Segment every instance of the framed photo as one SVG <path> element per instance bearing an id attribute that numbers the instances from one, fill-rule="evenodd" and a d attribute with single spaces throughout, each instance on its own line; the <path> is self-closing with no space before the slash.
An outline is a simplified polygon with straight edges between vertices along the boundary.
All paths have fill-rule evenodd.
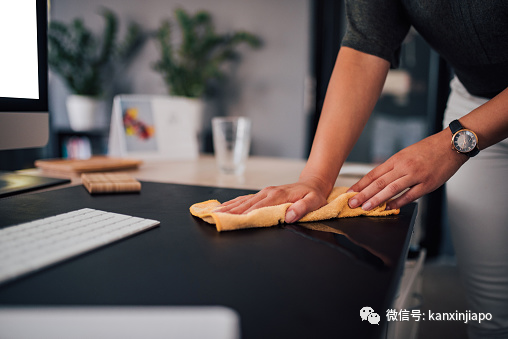
<path id="1" fill-rule="evenodd" d="M 108 154 L 112 156 L 126 156 L 144 159 L 194 159 L 198 157 L 199 150 L 198 141 L 198 128 L 200 112 L 202 108 L 201 103 L 191 99 L 165 96 L 118 95 L 114 99 L 111 122 Z"/>

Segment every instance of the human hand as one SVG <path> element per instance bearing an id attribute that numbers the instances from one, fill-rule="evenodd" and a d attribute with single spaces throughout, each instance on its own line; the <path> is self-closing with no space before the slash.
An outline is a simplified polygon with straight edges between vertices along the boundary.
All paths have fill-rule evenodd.
<path id="1" fill-rule="evenodd" d="M 319 180 L 311 179 L 298 181 L 297 183 L 279 186 L 273 186 L 265 188 L 256 194 L 252 195 L 241 196 L 227 202 L 223 203 L 217 211 L 238 214 L 243 214 L 262 207 L 271 206 L 287 203 L 293 203 L 286 212 L 285 223 L 292 223 L 297 221 L 308 213 L 317 209 L 325 205 L 331 188 L 324 188 L 324 186 Z"/>
<path id="2" fill-rule="evenodd" d="M 448 180 L 468 159 L 466 155 L 455 153 L 450 146 L 450 132 L 446 129 L 402 150 L 374 169 L 351 187 L 349 191 L 360 192 L 349 201 L 349 207 L 354 208 L 361 206 L 365 210 L 369 210 L 394 197 L 401 193 L 401 195 L 388 202 L 386 209 L 397 209 L 435 190 Z"/>

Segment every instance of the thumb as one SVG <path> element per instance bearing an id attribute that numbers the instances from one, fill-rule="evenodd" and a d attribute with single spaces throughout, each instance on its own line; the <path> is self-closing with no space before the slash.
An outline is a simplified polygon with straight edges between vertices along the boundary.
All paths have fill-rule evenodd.
<path id="1" fill-rule="evenodd" d="M 322 206 L 318 199 L 312 199 L 308 196 L 304 197 L 304 198 L 297 201 L 290 206 L 286 212 L 285 219 L 285 223 L 293 223 L 297 221 L 303 217 L 308 213 Z"/>

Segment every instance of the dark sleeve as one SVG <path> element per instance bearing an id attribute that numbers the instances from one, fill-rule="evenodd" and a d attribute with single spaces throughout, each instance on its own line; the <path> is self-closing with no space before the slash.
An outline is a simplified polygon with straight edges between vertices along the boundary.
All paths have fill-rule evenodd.
<path id="1" fill-rule="evenodd" d="M 342 46 L 346 46 L 362 52 L 380 57 L 390 62 L 392 68 L 396 68 L 399 64 L 400 48 L 402 43 L 410 28 L 410 22 L 399 0 L 346 0 L 346 8 L 347 26 L 345 35 L 342 42 Z"/>

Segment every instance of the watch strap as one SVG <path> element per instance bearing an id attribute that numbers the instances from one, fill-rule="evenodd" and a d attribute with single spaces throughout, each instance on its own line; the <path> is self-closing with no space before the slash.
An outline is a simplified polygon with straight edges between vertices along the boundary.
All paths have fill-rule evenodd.
<path id="1" fill-rule="evenodd" d="M 476 156 L 479 152 L 480 151 L 477 145 L 474 149 L 467 153 L 465 154 L 468 155 L 469 157 L 473 157 Z"/>
<path id="2" fill-rule="evenodd" d="M 452 133 L 452 135 L 459 131 L 463 129 L 465 129 L 462 125 L 458 120 L 454 120 L 450 122 L 449 127 Z"/>

